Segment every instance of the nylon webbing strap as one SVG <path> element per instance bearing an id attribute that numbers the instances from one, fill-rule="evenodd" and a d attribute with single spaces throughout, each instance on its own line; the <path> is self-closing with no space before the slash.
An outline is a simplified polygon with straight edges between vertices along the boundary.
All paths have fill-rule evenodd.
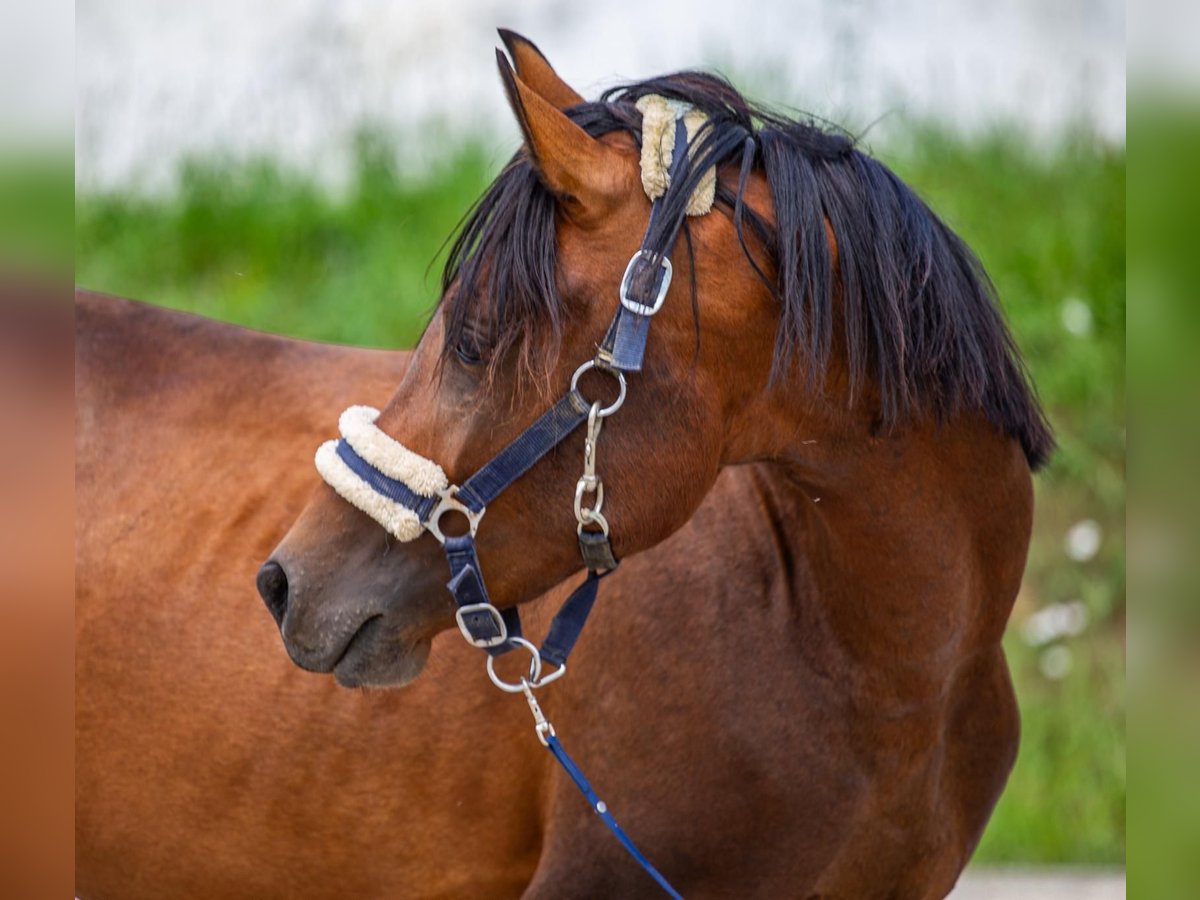
<path id="1" fill-rule="evenodd" d="M 619 563 L 614 555 L 608 533 L 600 532 L 585 531 L 581 530 L 578 534 L 578 545 L 586 569 L 603 573 L 616 569 Z"/>
<path id="2" fill-rule="evenodd" d="M 469 508 L 477 512 L 482 509 L 529 469 L 588 418 L 588 405 L 579 391 L 570 391 L 482 468 L 468 479 L 457 492 L 457 499 Z"/>
<path id="3" fill-rule="evenodd" d="M 649 324 L 654 315 L 643 315 L 628 308 L 622 303 L 600 347 L 600 355 L 611 367 L 621 371 L 641 371 L 648 337 Z M 665 275 L 663 267 L 650 257 L 637 265 L 629 284 L 630 299 L 645 306 L 651 306 Z M 676 123 L 672 161 L 669 171 L 671 183 L 686 176 L 689 164 L 687 150 L 687 130 L 681 118 Z M 662 212 L 661 198 L 652 203 L 649 225 L 641 249 L 648 251 L 647 243 Z M 668 260 L 682 221 L 682 215 L 665 242 L 664 255 Z"/>
<path id="4" fill-rule="evenodd" d="M 438 501 L 438 496 L 426 497 L 417 494 L 402 482 L 386 475 L 358 454 L 343 437 L 337 442 L 336 449 L 337 455 L 344 461 L 351 471 L 378 493 L 412 510 L 423 523 Z"/>
<path id="5" fill-rule="evenodd" d="M 498 611 L 492 604 L 483 579 L 473 537 L 468 534 L 456 537 L 447 537 L 444 547 L 452 574 L 447 586 L 454 599 L 459 612 L 457 618 L 476 644 L 496 657 L 507 652 L 515 646 L 507 639 L 523 636 L 518 609 L 514 606 Z M 599 581 L 609 573 L 590 571 L 584 581 L 574 590 L 554 617 L 539 653 L 542 659 L 559 667 L 563 666 L 579 638 L 595 603 Z M 505 641 L 486 647 L 489 642 L 498 641 L 503 637 Z"/>
<path id="6" fill-rule="evenodd" d="M 589 571 L 585 581 L 573 591 L 554 618 L 539 653 L 542 659 L 559 667 L 563 666 L 580 635 L 595 602 L 600 581 L 608 572 Z"/>
<path id="7" fill-rule="evenodd" d="M 491 655 L 501 655 L 513 648 L 506 638 L 522 636 L 519 614 L 515 606 L 497 611 L 490 601 L 482 575 L 473 538 L 470 534 L 446 538 L 444 548 L 451 571 L 451 578 L 447 586 L 455 601 L 459 611 L 459 621 L 479 646 L 504 637 L 505 643 L 482 647 Z"/>
<path id="8" fill-rule="evenodd" d="M 576 429 L 587 418 L 588 406 L 579 391 L 571 390 L 462 485 L 456 498 L 473 511 L 481 510 Z M 459 622 L 475 643 L 494 656 L 503 655 L 515 646 L 506 638 L 522 637 L 520 618 L 516 606 L 499 611 L 499 619 L 486 590 L 472 534 L 445 538 L 444 548 L 452 575 L 447 586 L 455 600 Z M 580 617 L 577 602 L 569 613 L 571 622 Z M 577 632 L 567 643 L 563 660 L 578 636 Z M 502 637 L 506 640 L 491 646 L 485 644 Z M 559 629 L 568 633 L 574 625 L 566 624 Z M 579 623 L 581 629 L 587 614 L 585 610 Z"/>

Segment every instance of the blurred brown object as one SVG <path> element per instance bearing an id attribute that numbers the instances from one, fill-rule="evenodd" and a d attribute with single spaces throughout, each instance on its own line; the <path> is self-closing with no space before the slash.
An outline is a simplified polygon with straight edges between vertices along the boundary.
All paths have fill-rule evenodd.
<path id="1" fill-rule="evenodd" d="M 70 537 L 74 516 L 73 437 L 73 320 L 69 284 L 0 272 L 0 736 L 0 794 L 5 798 L 0 823 L 0 897 L 34 897 L 46 895 L 50 878 L 64 883 L 53 888 L 57 896 L 69 896 L 72 860 L 73 764 L 73 555 Z"/>

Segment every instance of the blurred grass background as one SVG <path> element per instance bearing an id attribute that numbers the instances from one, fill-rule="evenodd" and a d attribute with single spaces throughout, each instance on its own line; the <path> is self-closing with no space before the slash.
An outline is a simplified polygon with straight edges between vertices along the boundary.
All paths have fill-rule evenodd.
<path id="1" fill-rule="evenodd" d="M 0 275 L 18 271 L 56 277 L 65 282 L 73 261 L 73 209 L 74 197 L 71 153 L 59 145 L 43 147 L 7 147 L 0 145 Z"/>
<path id="2" fill-rule="evenodd" d="M 1006 643 L 1022 709 L 1023 737 L 1017 766 L 975 858 L 985 862 L 1125 863 L 1125 151 L 1080 132 L 1036 148 L 1008 129 L 968 138 L 916 124 L 898 132 L 876 153 L 912 184 L 979 254 L 997 286 L 1008 318 L 1057 431 L 1061 449 L 1037 480 L 1038 509 L 1028 571 Z M 76 280 L 82 286 L 192 311 L 262 329 L 324 340 L 393 347 L 413 345 L 437 299 L 438 266 L 429 267 L 443 241 L 504 160 L 483 142 L 464 145 L 435 169 L 413 176 L 397 169 L 393 141 L 366 132 L 357 139 L 354 174 L 348 190 L 331 194 L 306 175 L 269 161 L 194 160 L 184 165 L 176 192 L 161 196 L 100 192 L 76 197 Z"/>
<path id="3" fill-rule="evenodd" d="M 1136 487 L 1129 507 L 1130 587 L 1136 598 L 1130 622 L 1130 754 L 1138 759 L 1138 790 L 1131 812 L 1134 855 L 1129 871 L 1130 896 L 1171 898 L 1193 896 L 1200 881 L 1200 780 L 1196 776 L 1196 759 L 1200 758 L 1200 560 L 1200 482 L 1193 473 L 1200 454 L 1200 359 L 1195 350 L 1200 334 L 1200 305 L 1197 301 L 1200 257 L 1196 252 L 1197 210 L 1200 206 L 1200 99 L 1194 83 L 1187 89 L 1142 77 L 1129 95 L 1130 140 L 1136 162 L 1130 182 L 1128 227 L 1129 285 L 1137 301 L 1132 305 L 1129 337 L 1130 385 L 1139 436 L 1132 466 Z"/>

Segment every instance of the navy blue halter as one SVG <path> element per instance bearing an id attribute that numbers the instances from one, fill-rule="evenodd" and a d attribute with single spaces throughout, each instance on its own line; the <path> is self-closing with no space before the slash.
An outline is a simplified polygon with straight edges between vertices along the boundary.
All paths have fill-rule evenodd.
<path id="1" fill-rule="evenodd" d="M 449 589 L 457 605 L 457 618 L 465 639 L 494 656 L 510 652 L 523 633 L 516 607 L 499 610 L 490 601 L 475 546 L 475 526 L 487 505 L 587 420 L 591 405 L 575 386 L 455 491 L 452 500 L 420 496 L 403 483 L 386 475 L 356 452 L 344 438 L 337 443 L 337 455 L 373 490 L 413 511 L 421 522 L 442 541 L 450 569 Z M 657 259 L 644 241 L 623 278 L 621 303 L 596 356 L 596 367 L 614 374 L 641 371 L 650 321 L 661 306 L 669 283 L 669 255 L 678 224 L 662 257 Z M 539 652 L 544 661 L 561 668 L 578 639 L 594 603 L 600 579 L 617 565 L 607 535 L 584 530 L 579 534 L 582 553 L 589 575 L 562 605 Z M 673 182 L 687 173 L 687 134 L 682 121 L 676 121 L 675 148 L 670 175 Z M 442 536 L 436 525 L 442 514 L 455 509 L 468 517 L 471 530 L 460 536 Z M 647 239 L 662 208 L 661 197 L 652 204 Z M 599 569 L 594 563 L 605 559 L 611 564 Z"/>
<path id="2" fill-rule="evenodd" d="M 357 453 L 343 437 L 337 444 L 336 453 L 357 476 L 379 494 L 412 510 L 421 522 L 442 544 L 452 574 L 447 586 L 455 601 L 457 622 L 465 639 L 494 657 L 520 646 L 533 648 L 523 637 L 517 608 L 497 609 L 490 600 L 476 551 L 475 531 L 487 505 L 588 419 L 592 406 L 572 383 L 571 389 L 538 419 L 465 482 L 442 496 L 422 497 L 402 482 L 389 477 Z M 606 528 L 599 532 L 585 530 L 580 522 L 579 545 L 588 575 L 557 612 L 531 666 L 530 677 L 517 685 L 502 683 L 488 667 L 497 685 L 508 691 L 524 693 L 536 718 L 540 738 L 611 831 L 648 874 L 672 897 L 681 898 L 625 834 L 557 739 L 533 697 L 532 691 L 564 673 L 566 661 L 581 633 L 596 600 L 600 580 L 617 567 Z M 624 397 L 624 373 L 642 369 L 650 321 L 663 303 L 670 283 L 670 250 L 682 224 L 682 216 L 671 232 L 660 257 L 647 246 L 664 204 L 661 197 L 652 203 L 649 225 L 640 250 L 631 260 L 621 285 L 621 303 L 593 361 L 579 370 L 593 366 L 620 379 Z M 686 127 L 677 119 L 669 182 L 676 184 L 686 178 L 688 162 Z M 461 536 L 444 536 L 438 523 L 447 510 L 466 515 L 470 530 Z M 542 661 L 558 667 L 552 675 L 540 677 Z"/>

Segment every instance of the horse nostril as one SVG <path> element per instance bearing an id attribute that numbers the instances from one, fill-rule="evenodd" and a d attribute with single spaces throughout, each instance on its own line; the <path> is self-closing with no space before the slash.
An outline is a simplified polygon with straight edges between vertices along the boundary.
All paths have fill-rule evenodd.
<path id="1" fill-rule="evenodd" d="M 276 622 L 280 624 L 287 606 L 288 592 L 288 581 L 285 571 L 279 563 L 273 560 L 268 560 L 260 569 L 256 578 L 256 585 L 259 593 Z"/>

